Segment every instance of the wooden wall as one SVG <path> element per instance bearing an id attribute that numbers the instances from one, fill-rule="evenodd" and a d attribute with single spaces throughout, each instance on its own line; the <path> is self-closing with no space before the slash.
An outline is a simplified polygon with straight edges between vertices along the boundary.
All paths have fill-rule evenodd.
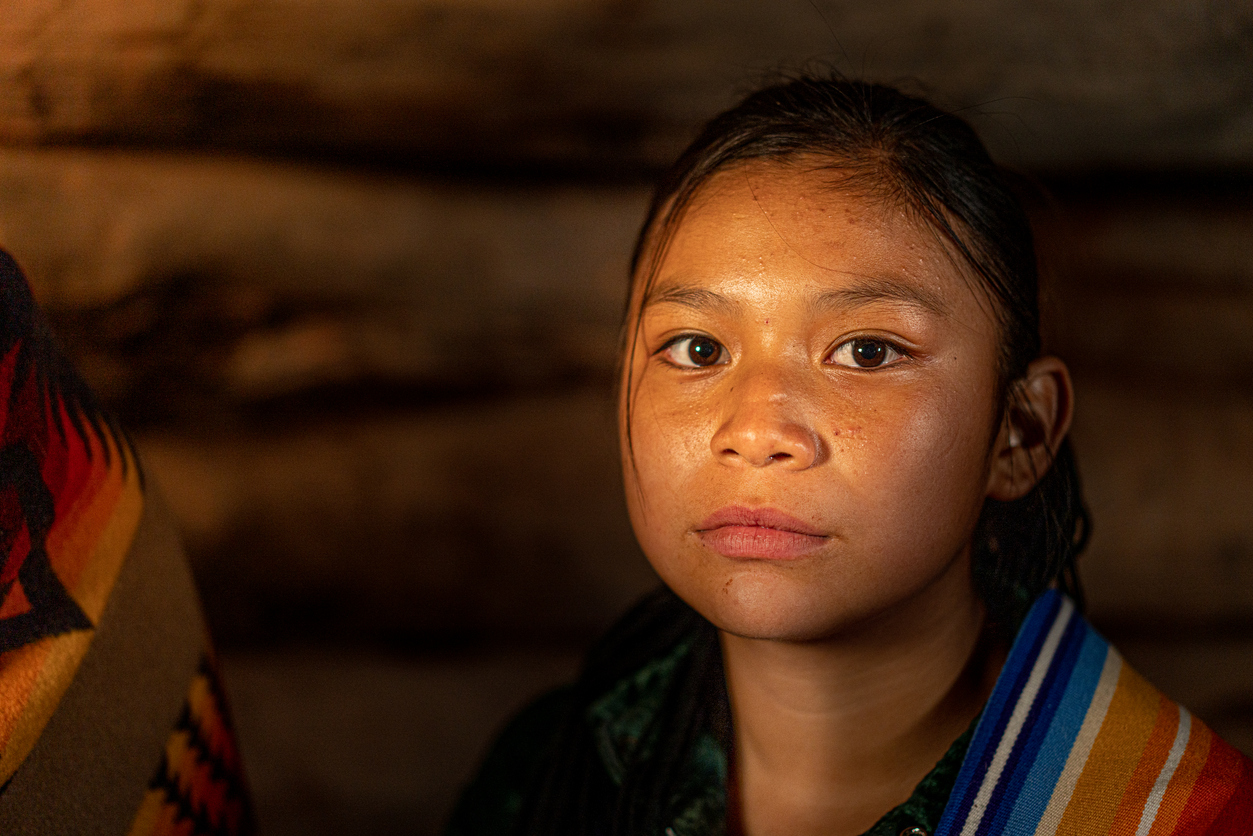
<path id="1" fill-rule="evenodd" d="M 925 91 L 970 115 L 998 157 L 1050 185 L 1056 201 L 1037 209 L 1049 273 L 1049 343 L 1073 365 L 1080 393 L 1074 435 L 1096 525 L 1084 566 L 1093 614 L 1145 673 L 1248 751 L 1253 751 L 1253 176 L 1253 12 L 1248 3 L 899 0 L 889 2 L 552 0 L 10 0 L 0 16 L 0 243 L 19 259 L 87 378 L 128 422 L 181 521 L 219 640 L 267 833 L 433 832 L 495 723 L 529 694 L 570 674 L 580 649 L 654 579 L 633 542 L 620 497 L 610 395 L 627 255 L 647 198 L 647 183 L 706 118 L 775 69 L 817 61 Z"/>

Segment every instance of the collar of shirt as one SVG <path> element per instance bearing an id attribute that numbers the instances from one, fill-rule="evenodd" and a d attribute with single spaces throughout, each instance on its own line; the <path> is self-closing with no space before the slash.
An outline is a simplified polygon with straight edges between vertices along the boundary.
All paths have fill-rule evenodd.
<path id="1" fill-rule="evenodd" d="M 621 786 L 628 769 L 651 758 L 655 747 L 655 722 L 671 683 L 682 671 L 693 644 L 690 640 L 682 642 L 618 682 L 589 706 L 586 714 L 604 767 L 615 783 Z M 675 792 L 671 809 L 678 811 L 664 833 L 668 836 L 720 836 L 725 833 L 729 757 L 725 748 L 710 729 L 698 735 L 689 754 L 685 778 Z M 919 782 L 910 798 L 884 815 L 864 836 L 896 836 L 907 833 L 925 836 L 933 832 L 948 800 L 979 717 L 957 739 L 933 769 Z"/>

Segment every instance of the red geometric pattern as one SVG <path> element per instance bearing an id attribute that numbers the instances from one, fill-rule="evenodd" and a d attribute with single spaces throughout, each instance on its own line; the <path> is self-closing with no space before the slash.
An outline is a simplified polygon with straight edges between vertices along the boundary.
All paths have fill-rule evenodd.
<path id="1" fill-rule="evenodd" d="M 255 832 L 255 823 L 223 691 L 213 660 L 206 654 L 192 682 L 184 708 L 168 740 L 159 766 L 149 785 L 149 790 L 130 831 L 130 836 L 241 836 Z"/>
<path id="2" fill-rule="evenodd" d="M 55 345 L 34 303 L 20 270 L 8 255 L 0 251 L 0 783 L 11 778 L 32 749 L 82 661 L 136 531 L 144 507 L 142 477 L 132 446 L 121 431 L 99 408 L 89 389 Z"/>

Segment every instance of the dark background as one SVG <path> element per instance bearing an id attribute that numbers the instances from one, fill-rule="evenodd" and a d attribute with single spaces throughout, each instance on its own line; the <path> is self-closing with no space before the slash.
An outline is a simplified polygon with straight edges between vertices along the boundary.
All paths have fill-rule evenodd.
<path id="1" fill-rule="evenodd" d="M 654 580 L 633 542 L 621 501 L 612 416 L 612 373 L 628 252 L 653 177 L 705 120 L 775 69 L 822 61 L 846 72 L 905 84 L 970 117 L 999 159 L 1039 179 L 1054 196 L 1035 207 L 1049 274 L 1049 342 L 1074 368 L 1080 395 L 1074 435 L 1097 528 L 1084 564 L 1094 618 L 1143 672 L 1245 750 L 1253 752 L 1253 3 L 1188 0 L 861 0 L 25 0 L 5 4 L 0 20 L 0 243 L 16 255 L 85 375 L 130 426 L 181 522 L 219 645 L 266 834 L 434 833 L 492 731 L 522 700 L 573 672 L 580 650 Z"/>

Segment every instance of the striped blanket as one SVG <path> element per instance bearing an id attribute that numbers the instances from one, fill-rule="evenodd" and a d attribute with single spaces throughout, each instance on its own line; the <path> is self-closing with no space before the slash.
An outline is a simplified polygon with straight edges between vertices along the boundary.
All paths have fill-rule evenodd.
<path id="1" fill-rule="evenodd" d="M 1194 836 L 1250 836 L 1253 832 L 1253 763 L 1177 704 L 1167 699 L 1122 661 L 1121 657 L 1076 611 L 1070 599 L 1050 591 L 1035 604 L 1022 627 L 977 728 L 935 836 Z"/>
<path id="2" fill-rule="evenodd" d="M 0 251 L 0 834 L 50 834 L 155 836 L 238 835 L 252 830 L 252 818 L 235 743 L 191 576 L 170 519 L 144 478 L 138 457 L 122 432 L 99 410 L 91 393 L 54 345 L 18 266 Z"/>

